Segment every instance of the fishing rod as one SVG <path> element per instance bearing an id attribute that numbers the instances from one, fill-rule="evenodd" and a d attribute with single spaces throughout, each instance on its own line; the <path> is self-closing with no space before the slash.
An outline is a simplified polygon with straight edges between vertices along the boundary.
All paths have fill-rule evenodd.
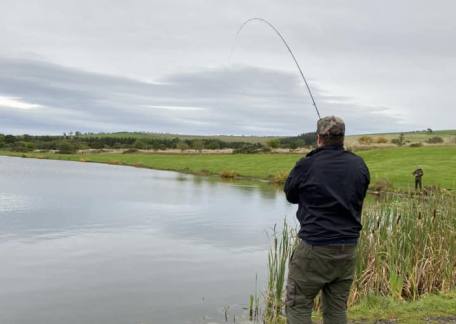
<path id="1" fill-rule="evenodd" d="M 263 18 L 254 17 L 247 20 L 241 25 L 236 34 L 235 41 L 231 50 L 230 59 L 233 54 L 235 46 L 237 42 L 239 35 L 246 25 L 254 21 L 262 22 L 269 26 L 280 38 L 290 54 L 293 59 L 298 70 L 305 84 L 311 99 L 314 107 L 319 119 L 321 119 L 320 114 L 312 93 L 308 83 L 300 66 L 293 52 L 285 39 L 278 29 L 270 22 Z"/>

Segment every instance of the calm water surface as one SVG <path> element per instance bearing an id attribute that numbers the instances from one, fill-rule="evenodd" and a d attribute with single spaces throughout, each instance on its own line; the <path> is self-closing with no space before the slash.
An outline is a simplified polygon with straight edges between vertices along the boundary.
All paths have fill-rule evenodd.
<path id="1" fill-rule="evenodd" d="M 212 179 L 169 172 L 96 164 L 0 157 L 0 323 L 29 324 L 94 323 L 224 323 L 224 310 L 228 309 L 229 316 L 241 316 L 249 294 L 254 291 L 256 272 L 262 282 L 265 276 L 266 252 L 269 242 L 267 234 L 275 223 L 281 223 L 285 215 L 293 223 L 295 207 L 287 204 L 281 192 L 265 186 L 239 183 L 224 183 Z"/>

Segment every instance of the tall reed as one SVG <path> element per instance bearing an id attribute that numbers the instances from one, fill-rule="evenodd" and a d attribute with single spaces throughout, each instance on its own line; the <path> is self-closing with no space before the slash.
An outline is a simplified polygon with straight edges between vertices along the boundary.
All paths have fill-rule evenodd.
<path id="1" fill-rule="evenodd" d="M 268 275 L 267 290 L 265 296 L 265 305 L 264 318 L 265 322 L 276 323 L 281 323 L 283 314 L 284 300 L 283 298 L 286 282 L 288 266 L 288 262 L 294 248 L 294 245 L 296 241 L 296 232 L 292 227 L 288 225 L 285 218 L 282 229 L 279 233 L 275 226 L 272 235 L 272 245 L 268 254 Z"/>

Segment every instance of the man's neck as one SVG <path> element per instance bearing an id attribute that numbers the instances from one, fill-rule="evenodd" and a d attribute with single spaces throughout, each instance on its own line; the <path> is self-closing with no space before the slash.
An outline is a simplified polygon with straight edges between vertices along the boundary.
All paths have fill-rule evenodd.
<path id="1" fill-rule="evenodd" d="M 320 145 L 316 148 L 319 149 L 343 149 L 343 144 L 330 144 L 326 145 Z"/>

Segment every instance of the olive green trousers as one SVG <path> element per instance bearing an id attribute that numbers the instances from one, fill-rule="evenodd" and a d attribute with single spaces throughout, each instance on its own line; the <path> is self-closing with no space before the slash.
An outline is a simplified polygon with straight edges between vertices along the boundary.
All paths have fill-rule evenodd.
<path id="1" fill-rule="evenodd" d="M 289 271 L 286 292 L 286 313 L 289 324 L 308 324 L 312 323 L 311 316 L 315 298 L 321 290 L 321 306 L 324 324 L 342 324 L 347 323 L 347 302 L 353 280 L 353 276 L 355 267 L 356 251 L 356 245 L 337 245 L 315 246 L 310 245 L 301 240 L 292 255 L 289 265 Z"/>

